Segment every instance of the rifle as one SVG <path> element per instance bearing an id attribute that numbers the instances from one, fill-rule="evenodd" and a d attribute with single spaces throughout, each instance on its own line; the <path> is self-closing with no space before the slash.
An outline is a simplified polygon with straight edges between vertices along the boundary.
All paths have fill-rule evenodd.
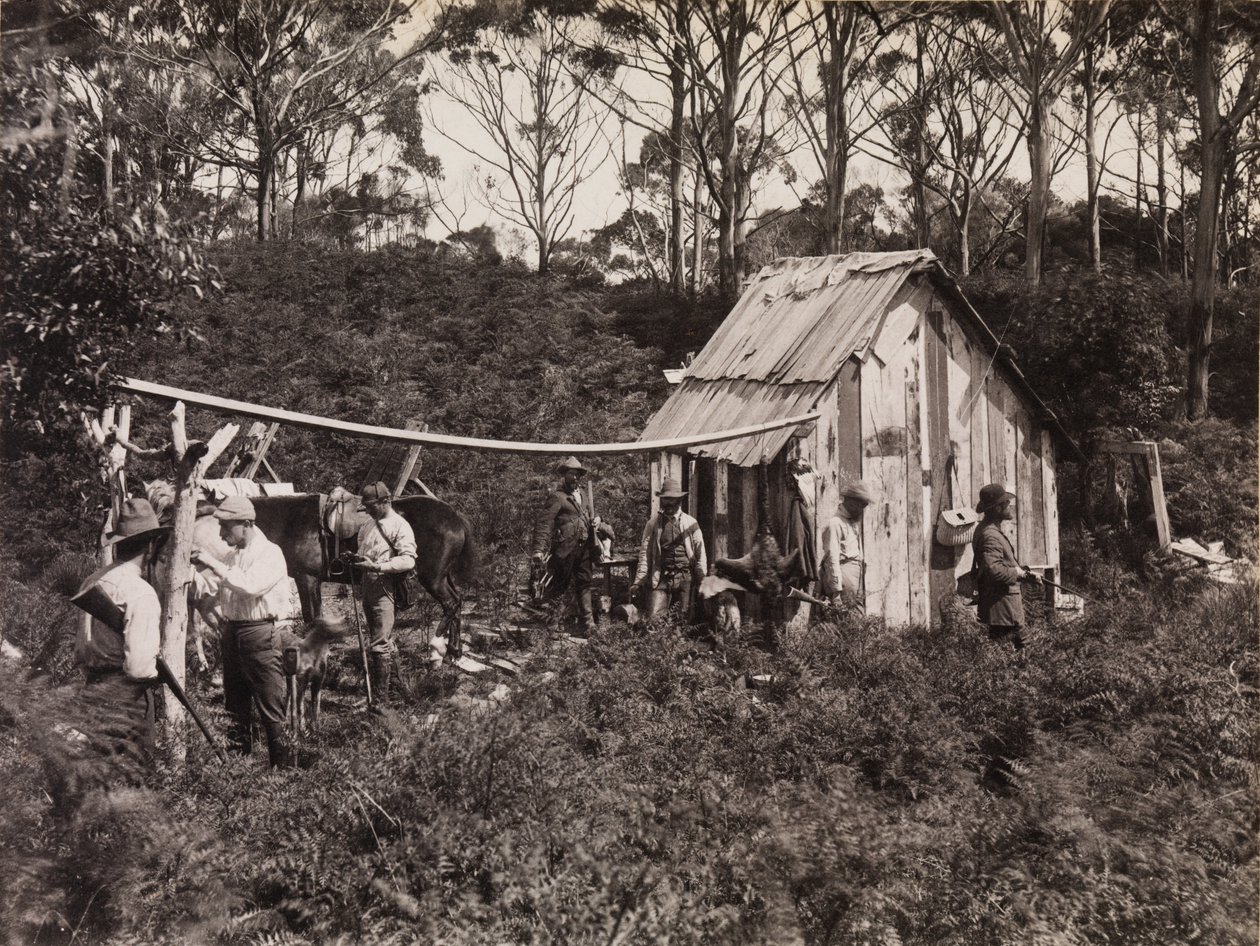
<path id="1" fill-rule="evenodd" d="M 123 610 L 108 597 L 98 584 L 93 584 L 71 598 L 71 603 L 121 636 L 124 632 L 125 618 Z M 168 687 L 176 699 L 187 711 L 221 762 L 227 762 L 225 754 L 196 710 L 166 662 L 159 656 L 156 661 L 159 680 Z"/>
<path id="2" fill-rule="evenodd" d="M 1093 601 L 1090 597 L 1080 592 L 1057 583 L 1048 579 L 1040 575 L 1036 575 L 1026 566 L 1020 566 L 1028 576 L 1034 575 L 1042 583 L 1056 588 L 1064 592 L 1081 598 L 1086 601 Z"/>

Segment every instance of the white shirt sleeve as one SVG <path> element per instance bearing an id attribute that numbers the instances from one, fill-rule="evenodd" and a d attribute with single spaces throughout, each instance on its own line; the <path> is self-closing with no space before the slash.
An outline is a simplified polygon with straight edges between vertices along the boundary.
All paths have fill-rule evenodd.
<path id="1" fill-rule="evenodd" d="M 151 679 L 157 676 L 156 663 L 160 647 L 160 601 L 155 591 L 146 583 L 137 578 L 136 585 L 144 585 L 139 590 L 131 589 L 124 615 L 124 652 L 123 669 L 126 675 L 137 680 Z"/>
<path id="2" fill-rule="evenodd" d="M 273 543 L 266 543 L 257 558 L 249 560 L 243 568 L 240 564 L 232 566 L 223 577 L 222 584 L 238 595 L 248 598 L 261 597 L 286 578 L 288 573 L 282 550 Z"/>

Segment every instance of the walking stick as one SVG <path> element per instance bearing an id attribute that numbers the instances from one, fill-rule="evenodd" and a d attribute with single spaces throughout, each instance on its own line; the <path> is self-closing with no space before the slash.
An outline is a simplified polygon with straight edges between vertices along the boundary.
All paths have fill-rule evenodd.
<path id="1" fill-rule="evenodd" d="M 365 686 L 367 701 L 367 708 L 371 708 L 373 704 L 373 698 L 366 642 L 359 617 L 357 594 L 355 588 L 355 577 L 352 569 L 349 578 L 352 600 L 352 609 L 356 634 L 358 639 L 365 676 Z"/>

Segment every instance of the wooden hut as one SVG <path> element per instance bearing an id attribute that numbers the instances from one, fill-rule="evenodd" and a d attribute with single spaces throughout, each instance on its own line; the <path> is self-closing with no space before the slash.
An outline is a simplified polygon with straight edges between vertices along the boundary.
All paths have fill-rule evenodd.
<path id="1" fill-rule="evenodd" d="M 837 511 L 844 482 L 860 477 L 877 493 L 863 523 L 866 564 L 864 587 L 868 612 L 896 623 L 936 623 L 939 601 L 972 566 L 970 546 L 945 546 L 934 538 L 941 511 L 974 506 L 981 485 L 1000 480 L 1017 494 L 1017 520 L 1009 526 L 1022 563 L 1058 572 L 1059 552 L 1056 468 L 1059 455 L 1080 456 L 1052 413 L 1029 387 L 1009 352 L 964 298 L 953 278 L 929 250 L 782 259 L 761 270 L 641 435 L 644 441 L 732 428 L 816 411 L 820 418 L 809 425 L 651 457 L 652 494 L 665 476 L 678 476 L 690 491 L 687 508 L 699 521 L 713 557 L 740 556 L 748 550 L 758 523 L 757 467 L 766 466 L 772 528 L 781 543 L 793 491 L 801 481 L 813 495 L 815 551 L 821 554 L 821 529 Z M 798 481 L 795 474 L 804 468 L 814 473 Z M 748 601 L 745 610 L 757 614 L 757 601 Z"/>

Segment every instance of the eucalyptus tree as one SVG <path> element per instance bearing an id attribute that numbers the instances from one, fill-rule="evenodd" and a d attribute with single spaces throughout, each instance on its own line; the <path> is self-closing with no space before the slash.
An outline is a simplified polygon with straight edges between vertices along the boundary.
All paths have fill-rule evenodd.
<path id="1" fill-rule="evenodd" d="M 690 148 L 687 121 L 692 77 L 683 36 L 689 28 L 691 0 L 599 0 L 596 15 L 610 45 L 591 54 L 616 58 L 627 67 L 625 74 L 635 79 L 607 89 L 604 96 L 598 88 L 594 93 L 623 123 L 644 129 L 655 150 L 665 157 L 668 188 L 668 225 L 665 231 L 669 286 L 674 295 L 683 294 L 686 278 L 684 217 L 688 206 L 684 190 L 686 172 L 699 173 L 694 148 Z M 703 243 L 703 234 L 693 215 L 692 227 L 695 246 Z M 645 91 L 643 79 L 660 91 L 659 96 Z"/>
<path id="2" fill-rule="evenodd" d="M 804 28 L 788 32 L 788 61 L 791 67 L 786 77 L 790 98 L 789 113 L 793 116 L 817 166 L 821 184 L 819 224 L 827 253 L 845 252 L 845 207 L 849 163 L 862 141 L 876 124 L 871 105 L 875 85 L 869 64 L 889 33 L 904 16 L 871 3 L 807 2 L 800 7 Z"/>
<path id="3" fill-rule="evenodd" d="M 441 34 L 440 23 L 432 26 L 402 55 L 395 55 L 383 47 L 395 38 L 394 30 L 413 10 L 410 0 L 172 0 L 176 19 L 164 42 L 148 51 L 149 61 L 196 77 L 225 105 L 227 120 L 200 144 L 209 162 L 239 170 L 255 182 L 257 238 L 265 241 L 272 233 L 273 188 L 280 157 L 314 131 L 345 123 L 348 114 L 370 115 L 403 77 L 402 67 L 434 48 Z"/>
<path id="4" fill-rule="evenodd" d="M 1084 56 L 1087 46 L 1106 19 L 1112 0 L 1088 0 L 1072 5 L 1055 0 L 992 0 L 989 6 L 1003 37 L 1000 56 L 991 51 L 988 58 L 999 85 L 1027 115 L 1026 139 L 1030 170 L 1030 183 L 1025 239 L 1025 276 L 1034 285 L 1041 281 L 1045 225 L 1054 170 L 1054 111 L 1072 74 Z"/>
<path id="5" fill-rule="evenodd" d="M 1006 175 L 1024 127 L 1023 117 L 1008 98 L 999 91 L 976 44 L 995 41 L 991 31 L 986 38 L 985 25 L 964 13 L 940 8 L 929 21 L 921 17 L 909 23 L 895 42 L 877 56 L 873 66 L 882 95 L 876 111 L 879 133 L 868 136 L 860 150 L 902 170 L 911 181 L 916 238 L 920 245 L 928 245 L 931 194 L 948 217 L 957 246 L 957 262 L 963 276 L 970 272 L 973 217 L 991 195 L 993 185 Z M 1007 227 L 1004 223 L 994 238 L 1004 240 Z"/>
<path id="6" fill-rule="evenodd" d="M 719 293 L 724 300 L 734 301 L 740 290 L 745 267 L 744 252 L 757 175 L 784 165 L 792 122 L 785 110 L 783 78 L 790 67 L 790 46 L 794 33 L 802 29 L 801 18 L 795 15 L 796 3 L 779 0 L 692 0 L 689 19 L 682 45 L 693 78 L 691 120 L 701 168 L 718 215 L 718 247 Z"/>
<path id="7" fill-rule="evenodd" d="M 463 107 L 485 137 L 485 143 L 464 134 L 439 131 L 490 170 L 483 181 L 483 197 L 488 207 L 508 221 L 527 230 L 537 243 L 537 273 L 548 273 L 552 250 L 569 235 L 574 224 L 573 206 L 577 190 L 606 160 L 608 149 L 604 126 L 608 113 L 598 108 L 587 87 L 616 69 L 616 63 L 594 62 L 584 56 L 580 33 L 593 27 L 593 5 L 580 1 L 573 3 L 537 2 L 505 7 L 492 2 L 478 2 L 451 15 L 452 41 L 446 53 L 446 70 L 436 81 L 449 100 Z"/>
<path id="8" fill-rule="evenodd" d="M 1251 3 L 1198 0 L 1193 4 L 1162 7 L 1169 26 L 1182 36 L 1190 52 L 1193 95 L 1197 113 L 1200 184 L 1194 240 L 1190 318 L 1187 324 L 1187 417 L 1199 420 L 1208 414 L 1210 365 L 1218 262 L 1219 232 L 1223 180 L 1239 154 L 1260 150 L 1260 140 L 1252 136 L 1256 124 L 1247 122 L 1260 106 L 1260 8 Z"/>

